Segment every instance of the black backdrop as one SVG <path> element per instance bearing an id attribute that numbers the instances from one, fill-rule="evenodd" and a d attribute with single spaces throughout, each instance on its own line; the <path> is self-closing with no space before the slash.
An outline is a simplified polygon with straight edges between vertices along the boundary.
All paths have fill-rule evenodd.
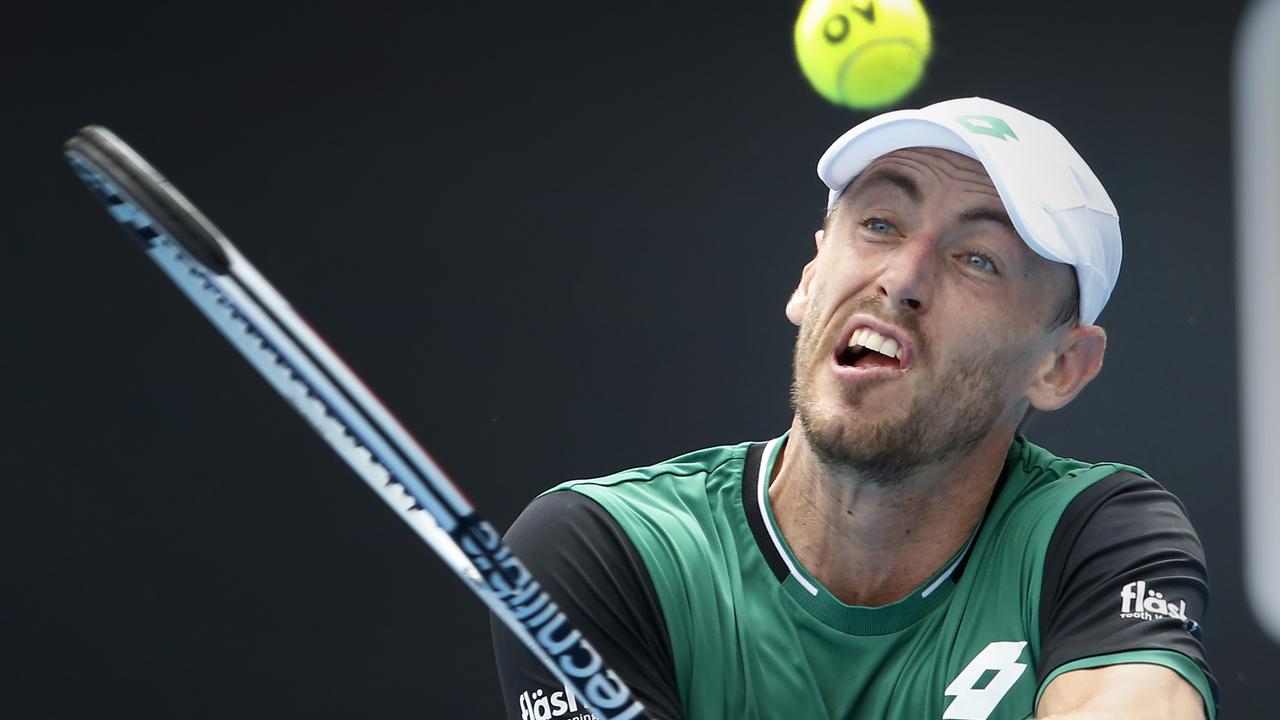
<path id="1" fill-rule="evenodd" d="M 501 528 L 538 490 L 566 478 L 600 474 L 711 444 L 770 437 L 786 427 L 791 328 L 781 309 L 808 254 L 826 196 L 812 168 L 828 142 L 864 116 L 825 104 L 805 86 L 792 57 L 790 30 L 798 2 L 751 5 L 677 2 L 574 5 L 463 3 L 311 7 L 89 5 L 34 8 L 10 17 L 3 45 L 5 310 L 5 423 L 0 518 L 1 715 L 8 717 L 498 717 L 500 710 L 484 611 L 439 561 L 324 447 L 109 221 L 61 163 L 60 141 L 86 122 L 107 124 L 140 149 L 206 210 L 400 415 Z M 1141 464 L 1184 499 L 1207 547 L 1216 596 L 1205 626 L 1229 717 L 1268 717 L 1263 693 L 1280 668 L 1280 647 L 1262 637 L 1242 595 L 1235 393 L 1229 57 L 1240 9 L 1234 2 L 1171 11 L 1169 4 L 932 3 L 937 52 L 911 106 L 974 93 L 1009 102 L 1055 122 L 1089 161 L 1121 208 L 1126 267 L 1103 321 L 1112 339 L 1105 372 L 1070 409 L 1038 419 L 1031 437 L 1063 454 Z"/>

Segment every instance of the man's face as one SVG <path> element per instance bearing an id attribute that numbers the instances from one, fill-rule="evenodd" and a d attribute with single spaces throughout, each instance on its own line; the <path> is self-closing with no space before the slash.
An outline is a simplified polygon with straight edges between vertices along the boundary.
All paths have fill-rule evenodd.
<path id="1" fill-rule="evenodd" d="M 824 461 L 854 468 L 876 483 L 890 485 L 914 468 L 964 455 L 999 424 L 1012 428 L 1024 412 L 1027 387 L 1052 351 L 1055 337 L 1049 323 L 1074 280 L 1069 268 L 1038 257 L 1017 235 L 985 170 L 977 160 L 944 150 L 918 148 L 898 151 L 874 160 L 844 192 L 820 241 L 819 248 L 787 310 L 800 329 L 795 354 L 793 402 L 808 440 Z M 856 341 L 878 346 L 881 338 L 891 341 L 878 352 L 856 345 Z"/>

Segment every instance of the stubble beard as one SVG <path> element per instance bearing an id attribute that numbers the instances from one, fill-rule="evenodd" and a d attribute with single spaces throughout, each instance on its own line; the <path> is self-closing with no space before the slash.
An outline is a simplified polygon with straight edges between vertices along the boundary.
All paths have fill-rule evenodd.
<path id="1" fill-rule="evenodd" d="M 935 381 L 919 386 L 904 415 L 871 422 L 858 416 L 857 403 L 866 388 L 844 388 L 843 397 L 824 405 L 814 386 L 815 374 L 822 372 L 832 348 L 823 346 L 821 332 L 811 306 L 802 323 L 795 350 L 791 400 L 805 437 L 820 462 L 836 474 L 847 475 L 882 488 L 899 487 L 917 469 L 961 457 L 977 446 L 991 431 L 1003 410 L 1004 383 L 1014 363 L 992 352 L 975 352 L 950 359 L 935 375 Z M 914 318 L 884 318 L 912 330 Z M 882 318 L 878 302 L 859 308 Z M 919 358 L 927 361 L 924 342 L 917 331 Z"/>

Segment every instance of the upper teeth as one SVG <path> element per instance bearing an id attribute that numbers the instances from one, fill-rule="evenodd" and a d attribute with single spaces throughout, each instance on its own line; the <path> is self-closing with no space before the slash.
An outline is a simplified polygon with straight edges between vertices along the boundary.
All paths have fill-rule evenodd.
<path id="1" fill-rule="evenodd" d="M 854 332 L 848 344 L 849 348 L 863 347 L 889 357 L 901 359 L 902 350 L 897 341 L 891 338 L 887 338 L 868 328 L 860 328 Z"/>

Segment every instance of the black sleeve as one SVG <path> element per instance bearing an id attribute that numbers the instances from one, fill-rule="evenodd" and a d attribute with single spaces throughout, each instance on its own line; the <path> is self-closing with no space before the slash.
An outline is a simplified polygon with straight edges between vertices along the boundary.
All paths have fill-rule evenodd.
<path id="1" fill-rule="evenodd" d="M 1216 701 L 1218 690 L 1205 656 L 1200 627 L 1208 602 L 1207 574 L 1202 546 L 1179 500 L 1153 480 L 1129 473 L 1118 473 L 1097 482 L 1079 494 L 1065 510 L 1048 545 L 1041 596 L 1040 631 L 1042 642 L 1037 685 L 1061 665 L 1080 659 L 1133 650 L 1170 650 L 1192 659 L 1206 674 Z"/>
<path id="2" fill-rule="evenodd" d="M 528 506 L 504 537 L 506 543 L 563 611 L 572 626 L 577 628 L 645 706 L 651 720 L 673 720 L 684 718 L 666 626 L 656 593 L 641 557 L 612 516 L 594 501 L 574 491 L 558 491 L 539 497 Z M 570 701 L 563 686 L 502 623 L 491 617 L 495 653 L 507 719 L 515 719 L 554 716 Z M 575 703 L 585 712 L 580 700 Z"/>

